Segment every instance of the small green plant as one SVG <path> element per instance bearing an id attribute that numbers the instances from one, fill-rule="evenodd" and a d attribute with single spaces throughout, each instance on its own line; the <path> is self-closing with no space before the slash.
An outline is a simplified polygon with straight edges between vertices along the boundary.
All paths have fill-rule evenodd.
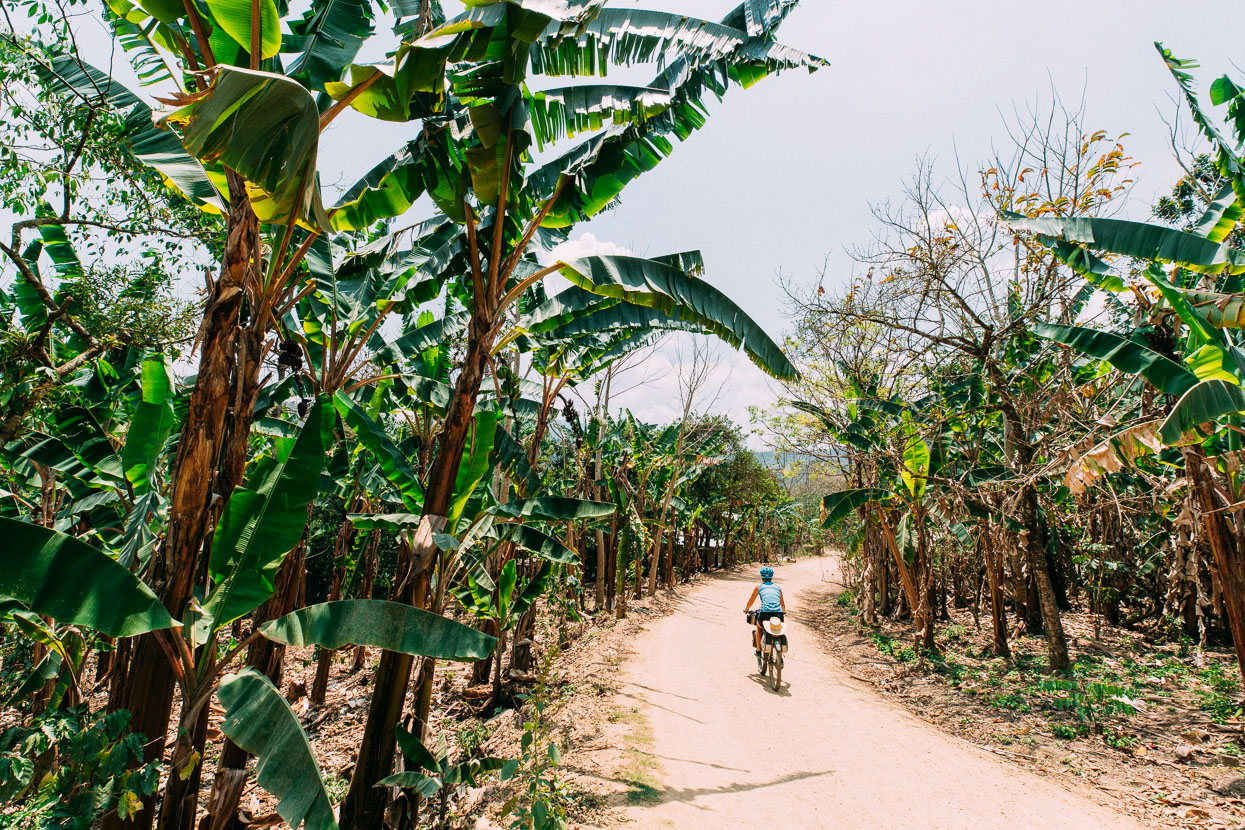
<path id="1" fill-rule="evenodd" d="M 395 729 L 395 737 L 407 764 L 407 770 L 385 778 L 378 785 L 395 786 L 410 790 L 427 799 L 434 800 L 437 806 L 437 827 L 443 830 L 448 827 L 450 794 L 460 786 L 477 786 L 479 778 L 484 774 L 501 770 L 503 780 L 513 773 L 518 762 L 489 757 L 453 762 L 444 735 L 439 738 L 435 752 L 429 748 L 417 737 L 399 725 Z"/>
<path id="2" fill-rule="evenodd" d="M 1210 688 L 1206 691 L 1198 691 L 1201 698 L 1199 708 L 1210 714 L 1215 722 L 1222 723 L 1231 718 L 1239 718 L 1243 714 L 1240 699 L 1240 687 L 1234 673 L 1225 671 L 1223 664 L 1215 662 L 1207 666 L 1198 673 L 1198 678 Z"/>
<path id="3" fill-rule="evenodd" d="M 1109 727 L 1103 727 L 1102 732 L 1104 742 L 1111 747 L 1118 749 L 1128 749 L 1138 745 L 1138 739 L 1134 736 L 1127 735 L 1116 731 Z"/>
<path id="4" fill-rule="evenodd" d="M 1022 695 L 1011 693 L 1004 693 L 1002 694 L 996 694 L 991 700 L 991 704 L 997 708 L 1025 713 L 1031 711 L 1031 707 Z"/>
<path id="5" fill-rule="evenodd" d="M 467 758 L 474 758 L 479 756 L 484 745 L 492 735 L 491 727 L 485 722 L 465 726 L 459 729 L 455 735 L 456 743 L 463 756 Z"/>
<path id="6" fill-rule="evenodd" d="M 349 788 L 349 781 L 339 776 L 334 775 L 326 778 L 324 782 L 325 786 L 325 790 L 331 803 L 335 805 L 344 800 Z"/>
<path id="7" fill-rule="evenodd" d="M 917 654 L 911 646 L 898 646 L 898 641 L 879 631 L 873 631 L 872 636 L 875 645 L 881 653 L 895 658 L 906 663 L 917 663 Z"/>
<path id="8" fill-rule="evenodd" d="M 1052 709 L 1071 711 L 1079 721 L 1097 723 L 1108 716 L 1118 714 L 1131 715 L 1136 713 L 1136 709 L 1129 700 L 1128 690 L 1121 686 L 1097 682 L 1080 683 L 1074 680 L 1046 679 L 1041 682 L 1039 689 L 1043 692 L 1054 695 L 1049 704 Z"/>
<path id="9" fill-rule="evenodd" d="M 524 725 L 520 742 L 521 758 L 508 763 L 502 772 L 503 779 L 514 773 L 522 783 L 522 791 L 505 803 L 501 812 L 502 817 L 513 815 L 511 830 L 565 830 L 568 826 L 568 811 L 573 799 L 559 776 L 558 770 L 562 759 L 561 749 L 552 736 L 546 713 L 550 700 L 549 673 L 560 652 L 555 646 L 547 654 L 541 665 L 536 684 L 531 693 L 524 698 L 531 715 Z"/>
<path id="10" fill-rule="evenodd" d="M 82 706 L 51 711 L 27 724 L 11 727 L 0 734 L 0 801 L 19 807 L 6 817 L 13 827 L 53 827 L 86 830 L 103 814 L 113 809 L 129 819 L 141 809 L 141 797 L 155 793 L 160 764 L 142 762 L 144 738 L 129 731 L 130 713 L 123 710 L 97 718 Z"/>
<path id="11" fill-rule="evenodd" d="M 1084 727 L 1075 727 L 1070 725 L 1058 723 L 1051 723 L 1051 729 L 1052 735 L 1056 738 L 1062 740 L 1073 740 L 1080 737 L 1084 734 Z"/>
<path id="12" fill-rule="evenodd" d="M 956 623 L 950 623 L 942 632 L 942 637 L 947 641 L 956 641 L 965 636 L 967 629 L 962 624 Z"/>

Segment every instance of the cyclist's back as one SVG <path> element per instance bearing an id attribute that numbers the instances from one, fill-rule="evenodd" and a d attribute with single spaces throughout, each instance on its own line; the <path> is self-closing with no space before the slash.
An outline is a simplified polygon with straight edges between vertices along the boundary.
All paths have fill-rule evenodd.
<path id="1" fill-rule="evenodd" d="M 761 602 L 760 611 L 765 612 L 782 612 L 783 608 L 782 596 L 782 592 L 781 588 L 772 582 L 765 581 L 758 586 L 758 597 Z"/>

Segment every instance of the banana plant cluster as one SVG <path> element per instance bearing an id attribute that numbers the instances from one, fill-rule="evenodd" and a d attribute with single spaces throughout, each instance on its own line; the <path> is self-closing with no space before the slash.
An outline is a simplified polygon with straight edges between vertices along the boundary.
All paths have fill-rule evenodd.
<path id="1" fill-rule="evenodd" d="M 815 69 L 825 62 L 777 43 L 774 33 L 795 2 L 747 2 L 716 23 L 669 13 L 607 7 L 601 0 L 482 2 L 449 19 L 434 0 L 393 5 L 320 0 L 297 12 L 273 0 L 115 0 L 105 14 L 159 108 L 70 53 L 40 63 L 41 82 L 58 94 L 110 111 L 121 121 L 123 150 L 160 173 L 167 186 L 221 223 L 219 272 L 208 280 L 193 380 L 179 384 L 160 354 L 83 352 L 80 403 L 61 408 L 5 451 L 15 476 L 48 494 L 45 504 L 6 499 L 14 565 L 0 579 L 16 620 L 38 615 L 112 645 L 112 706 L 129 709 L 153 759 L 160 759 L 175 700 L 181 713 L 159 812 L 161 828 L 195 826 L 209 700 L 217 694 L 226 710 L 222 731 L 230 740 L 212 786 L 218 814 L 236 808 L 249 754 L 258 755 L 257 781 L 279 799 L 278 812 L 292 825 L 374 827 L 391 803 L 398 720 L 418 655 L 419 719 L 425 724 L 435 659 L 477 660 L 492 654 L 496 638 L 444 617 L 454 588 L 467 585 L 471 605 L 498 627 L 514 615 L 514 600 L 501 601 L 516 552 L 563 565 L 577 557 L 556 531 L 567 522 L 604 519 L 614 505 L 547 497 L 537 465 L 542 425 L 559 390 L 672 329 L 710 334 L 746 352 L 763 370 L 783 379 L 797 374 L 780 347 L 737 305 L 703 278 L 711 271 L 695 251 L 654 258 L 600 256 L 562 262 L 549 253 L 580 222 L 616 204 L 626 184 L 655 167 L 707 121 L 709 100 L 787 68 Z M 279 646 L 314 644 L 326 653 L 350 644 L 380 647 L 372 701 L 349 793 L 336 816 L 297 720 L 270 680 Z M 350 532 L 390 532 L 400 539 L 400 570 L 386 600 L 354 597 L 293 608 L 310 504 L 326 494 L 348 501 Z M 366 119 L 410 124 L 410 138 L 333 201 L 321 190 L 322 134 L 331 124 L 365 130 Z M 148 796 L 132 810 L 106 816 L 106 827 L 152 826 L 158 807 Z M 382 21 L 391 22 L 396 46 L 379 63 L 360 62 Z M 601 83 L 609 69 L 656 65 L 646 86 Z M 81 672 L 62 635 L 48 628 L 64 672 Z M 542 281 L 557 273 L 571 285 L 550 295 Z M 543 377 L 538 401 L 524 374 Z"/>
<path id="2" fill-rule="evenodd" d="M 1202 214 L 1187 231 L 1156 224 L 1102 218 L 1061 219 L 1003 216 L 1015 231 L 1032 233 L 1058 257 L 1121 308 L 1117 294 L 1134 301 L 1124 325 L 1114 331 L 1071 325 L 1038 325 L 1034 332 L 1095 362 L 1136 378 L 1150 393 L 1136 407 L 1132 424 L 1071 459 L 1065 480 L 1070 493 L 1083 492 L 1104 476 L 1156 464 L 1184 470 L 1178 488 L 1186 497 L 1189 515 L 1201 515 L 1194 535 L 1207 539 L 1222 583 L 1223 599 L 1243 676 L 1245 672 L 1245 607 L 1242 603 L 1241 526 L 1234 512 L 1226 517 L 1220 512 L 1239 503 L 1242 492 L 1236 455 L 1241 448 L 1240 415 L 1245 412 L 1245 357 L 1239 336 L 1241 295 L 1245 260 L 1230 238 L 1242 217 L 1245 194 L 1245 170 L 1238 152 L 1244 138 L 1238 114 L 1245 111 L 1245 94 L 1233 79 L 1223 75 L 1210 86 L 1210 102 L 1227 108 L 1227 124 L 1219 126 L 1196 97 L 1190 72 L 1197 64 L 1177 58 L 1160 44 L 1156 45 L 1201 133 L 1212 149 L 1212 164 L 1221 184 Z"/>

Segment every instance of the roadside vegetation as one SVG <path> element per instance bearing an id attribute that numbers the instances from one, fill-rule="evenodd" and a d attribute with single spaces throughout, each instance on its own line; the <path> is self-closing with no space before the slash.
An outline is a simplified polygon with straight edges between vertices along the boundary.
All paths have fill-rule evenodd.
<path id="1" fill-rule="evenodd" d="M 6 825 L 147 828 L 448 826 L 461 793 L 501 778 L 514 789 L 502 818 L 516 829 L 567 826 L 559 747 L 545 724 L 550 666 L 586 614 L 626 616 L 627 603 L 738 559 L 741 550 L 790 551 L 819 538 L 815 505 L 795 501 L 745 447 L 738 427 L 697 407 L 713 347 L 700 343 L 681 381 L 681 415 L 669 424 L 647 424 L 610 403 L 613 385 L 631 361 L 674 332 L 737 347 L 776 379 L 797 376 L 779 345 L 712 282 L 712 265 L 691 249 L 655 257 L 591 256 L 564 262 L 552 253 L 580 222 L 617 205 L 627 183 L 657 167 L 708 120 L 707 103 L 785 70 L 814 71 L 824 61 L 779 44 L 775 32 L 795 3 L 740 6 L 718 22 L 583 2 L 485 2 L 446 10 L 438 3 L 313 2 L 295 9 L 267 0 L 77 3 L 6 2 L 0 45 L 0 192 L 5 220 L 0 311 L 0 615 L 3 621 L 0 798 Z M 350 165 L 367 173 L 344 189 L 322 183 L 347 160 L 327 158 L 320 136 L 335 123 L 365 136 L 375 120 L 410 126 L 397 152 L 361 141 Z M 352 723 L 350 762 L 327 770 L 311 745 L 347 661 L 364 693 L 337 700 Z M 85 21 L 101 16 L 111 31 L 114 61 L 128 58 L 140 84 L 132 89 L 78 51 Z M 479 715 L 518 708 L 525 726 L 516 753 L 487 756 Z M 652 76 L 643 87 L 605 81 L 630 68 Z M 465 680 L 455 701 L 443 691 L 451 677 Z"/>
<path id="2" fill-rule="evenodd" d="M 568 742 L 554 718 L 567 701 L 606 686 L 560 668 L 640 609 L 704 572 L 841 548 L 848 590 L 819 609 L 831 637 L 851 635 L 897 669 L 888 680 L 933 679 L 954 698 L 1029 729 L 994 736 L 1008 746 L 1036 730 L 1061 744 L 1094 742 L 1138 760 L 1160 747 L 1177 762 L 1238 766 L 1245 672 L 1244 345 L 1245 87 L 1226 74 L 1199 94 L 1199 67 L 1160 48 L 1190 141 L 1172 141 L 1185 175 L 1137 221 L 1126 141 L 1060 104 L 1010 121 L 995 157 L 954 170 L 923 161 L 898 201 L 878 208 L 875 242 L 856 250 L 858 276 L 783 283 L 794 330 L 782 340 L 714 285 L 714 262 L 696 250 L 560 258 L 559 248 L 583 222 L 621 205 L 632 180 L 659 177 L 724 96 L 761 95 L 783 72 L 819 70 L 826 62 L 777 40 L 795 0 L 746 1 L 717 22 L 589 0 L 311 1 L 296 8 L 273 0 L 17 0 L 0 25 L 0 464 L 0 818 L 7 826 L 182 830 L 285 826 L 352 829 L 457 827 L 481 810 L 515 830 L 564 829 L 596 796 L 568 783 Z M 755 411 L 777 452 L 754 453 L 744 427 L 714 413 L 717 349 L 737 349 L 784 389 L 780 405 Z M 684 342 L 667 423 L 649 423 L 617 403 L 671 336 Z M 655 797 L 643 712 L 616 711 L 631 730 L 630 799 Z M 378 122 L 405 125 L 397 150 L 360 140 L 351 159 L 329 158 L 327 128 L 367 137 Z M 128 60 L 136 85 L 81 52 L 85 20 L 106 23 L 114 61 Z M 342 168 L 368 172 L 339 187 Z"/>
<path id="3" fill-rule="evenodd" d="M 1155 45 L 1177 96 L 1171 134 L 1184 176 L 1153 205 L 1139 206 L 1129 197 L 1136 160 L 1120 138 L 1089 123 L 1085 112 L 1060 105 L 1010 118 L 995 156 L 957 170 L 924 160 L 907 184 L 903 200 L 876 208 L 877 238 L 854 251 L 861 274 L 843 289 L 789 282 L 786 293 L 796 325 L 791 351 L 803 377 L 788 387 L 790 407 L 768 416 L 786 447 L 811 446 L 838 471 L 841 483 L 823 500 L 823 518 L 842 548 L 847 590 L 825 609 L 843 644 L 845 615 L 859 636 L 849 649 L 868 678 L 929 712 L 958 710 L 967 723 L 950 725 L 990 745 L 1078 742 L 1089 753 L 1105 749 L 1143 765 L 1189 768 L 1183 783 L 1199 778 L 1193 768 L 1218 768 L 1239 781 L 1245 657 L 1245 542 L 1240 462 L 1244 379 L 1239 310 L 1245 263 L 1239 226 L 1245 177 L 1239 156 L 1245 98 L 1230 75 L 1212 79 L 1207 96 L 1198 95 L 1197 65 Z M 1176 819 L 1240 821 L 1239 806 L 1203 779 L 1201 797 L 1188 796 Z M 891 669 L 872 672 L 869 653 Z"/>

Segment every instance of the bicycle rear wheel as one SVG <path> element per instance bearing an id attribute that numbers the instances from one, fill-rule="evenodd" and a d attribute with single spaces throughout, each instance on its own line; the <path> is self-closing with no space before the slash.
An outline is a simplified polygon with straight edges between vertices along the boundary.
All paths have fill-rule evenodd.
<path id="1" fill-rule="evenodd" d="M 772 661 L 771 687 L 773 691 L 778 691 L 781 685 L 781 680 L 783 664 L 783 658 L 780 650 L 775 645 L 774 652 L 774 657 Z"/>

